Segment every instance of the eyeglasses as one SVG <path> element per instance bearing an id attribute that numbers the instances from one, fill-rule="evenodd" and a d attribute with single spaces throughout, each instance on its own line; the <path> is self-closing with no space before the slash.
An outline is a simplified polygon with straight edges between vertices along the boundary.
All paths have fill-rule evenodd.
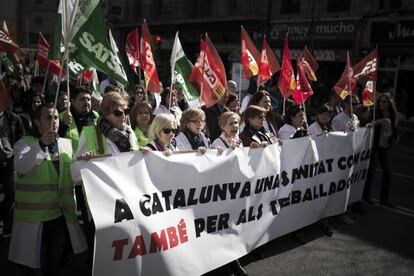
<path id="1" fill-rule="evenodd" d="M 162 132 L 167 135 L 172 133 L 175 134 L 177 133 L 177 129 L 164 128 L 166 129 L 162 129 Z"/>
<path id="2" fill-rule="evenodd" d="M 191 120 L 188 122 L 195 123 L 201 124 L 207 122 L 205 120 L 201 119 L 197 120 Z"/>
<path id="3" fill-rule="evenodd" d="M 125 117 L 127 115 L 129 111 L 130 110 L 126 109 L 122 110 L 124 111 L 120 110 L 117 109 L 113 111 L 112 114 L 117 117 L 121 117 L 124 113 Z"/>

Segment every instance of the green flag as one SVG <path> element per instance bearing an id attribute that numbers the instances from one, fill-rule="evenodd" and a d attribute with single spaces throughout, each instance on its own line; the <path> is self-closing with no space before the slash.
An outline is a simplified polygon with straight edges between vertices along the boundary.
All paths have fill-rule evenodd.
<path id="1" fill-rule="evenodd" d="M 15 62 L 13 56 L 9 53 L 0 53 L 0 56 L 1 62 L 5 68 L 8 73 L 12 73 L 15 69 Z M 7 32 L 8 34 L 8 28 L 5 20 L 3 20 L 3 30 Z M 0 65 L 1 67 L 1 63 Z"/>
<path id="2" fill-rule="evenodd" d="M 76 59 L 76 61 L 82 65 L 86 65 L 89 67 L 94 67 L 98 70 L 106 74 L 114 80 L 124 85 L 128 84 L 127 77 L 121 62 L 118 57 L 113 51 L 110 44 L 107 39 L 102 8 L 99 0 L 80 0 L 72 31 L 73 37 L 69 46 L 70 57 Z"/>
<path id="3" fill-rule="evenodd" d="M 48 55 L 48 59 L 51 60 L 60 60 L 63 46 L 62 39 L 62 31 L 61 18 L 61 14 L 57 12 L 54 16 L 54 29 L 53 33 L 51 37 L 50 45 Z"/>
<path id="4" fill-rule="evenodd" d="M 178 36 L 178 31 L 176 34 L 171 57 L 171 66 L 172 70 L 171 74 L 172 76 L 172 84 L 180 86 L 183 90 L 184 95 L 188 101 L 194 100 L 199 97 L 198 91 L 196 90 L 188 80 L 188 78 L 191 73 L 194 66 L 188 59 L 185 55 L 183 50 Z"/>

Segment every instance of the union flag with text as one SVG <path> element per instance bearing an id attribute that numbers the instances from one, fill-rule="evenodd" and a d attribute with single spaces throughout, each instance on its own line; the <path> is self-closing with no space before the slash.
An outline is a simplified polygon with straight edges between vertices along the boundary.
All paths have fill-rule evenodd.
<path id="1" fill-rule="evenodd" d="M 260 54 L 253 43 L 245 29 L 241 25 L 241 63 L 243 67 L 243 77 L 246 79 L 250 79 L 251 76 L 254 76 L 258 74 L 259 70 L 259 66 Z"/>
<path id="2" fill-rule="evenodd" d="M 160 93 L 160 83 L 157 72 L 152 48 L 152 38 L 145 20 L 142 25 L 142 30 L 140 47 L 141 67 L 144 73 L 146 89 L 148 91 Z"/>

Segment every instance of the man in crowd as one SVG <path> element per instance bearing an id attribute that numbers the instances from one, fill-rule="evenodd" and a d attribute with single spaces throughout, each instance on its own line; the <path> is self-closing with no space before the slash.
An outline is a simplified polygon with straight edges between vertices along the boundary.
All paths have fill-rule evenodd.
<path id="1" fill-rule="evenodd" d="M 356 108 L 359 104 L 359 101 L 357 97 L 348 95 L 349 96 L 346 96 L 342 103 L 343 103 L 343 111 L 341 112 L 333 118 L 332 123 L 332 129 L 336 131 L 354 131 L 359 125 L 359 121 L 357 116 L 352 112 L 352 107 L 356 112 Z"/>
<path id="2" fill-rule="evenodd" d="M 95 125 L 98 118 L 100 115 L 91 109 L 91 91 L 80 87 L 77 87 L 71 91 L 70 96 L 71 100 L 70 113 L 66 111 L 62 112 L 59 116 L 62 123 L 59 128 L 59 136 L 67 138 L 71 140 L 74 151 L 76 151 L 78 147 L 81 131 L 84 126 Z"/>
<path id="3" fill-rule="evenodd" d="M 42 268 L 46 270 L 46 275 L 60 275 L 59 271 L 66 256 L 72 253 L 76 254 L 85 251 L 87 247 L 85 238 L 77 220 L 73 191 L 73 185 L 70 175 L 70 166 L 72 159 L 72 144 L 69 139 L 59 138 L 57 134 L 59 125 L 58 114 L 52 103 L 40 106 L 34 117 L 35 128 L 32 136 L 25 136 L 16 143 L 14 149 L 14 162 L 17 174 L 16 183 L 16 194 L 13 231 L 9 251 L 9 259 L 20 265 L 25 272 L 32 273 L 37 269 Z"/>
<path id="4" fill-rule="evenodd" d="M 229 98 L 229 91 L 230 90 L 226 89 L 225 94 L 219 99 L 217 103 L 207 108 L 204 108 L 205 113 L 206 117 L 207 127 L 209 135 L 210 141 L 213 141 L 218 138 L 221 134 L 221 130 L 219 124 L 219 118 L 221 114 L 228 110 L 226 107 L 227 102 Z"/>

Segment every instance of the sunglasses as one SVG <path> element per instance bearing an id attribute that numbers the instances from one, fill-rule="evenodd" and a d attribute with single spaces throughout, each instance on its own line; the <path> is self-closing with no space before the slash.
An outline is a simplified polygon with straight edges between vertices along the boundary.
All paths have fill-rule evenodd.
<path id="1" fill-rule="evenodd" d="M 125 117 L 127 115 L 129 111 L 128 109 L 124 109 L 123 111 L 117 109 L 113 111 L 112 114 L 117 117 L 121 117 L 124 113 Z"/>
<path id="2" fill-rule="evenodd" d="M 177 129 L 164 128 L 166 129 L 162 129 L 162 132 L 167 135 L 172 133 L 175 134 L 177 133 Z"/>

